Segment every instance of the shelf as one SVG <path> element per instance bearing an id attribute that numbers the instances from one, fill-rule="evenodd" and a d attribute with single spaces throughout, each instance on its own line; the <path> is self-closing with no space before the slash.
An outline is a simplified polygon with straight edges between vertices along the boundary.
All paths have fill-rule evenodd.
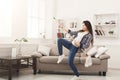
<path id="1" fill-rule="evenodd" d="M 117 34 L 109 34 L 105 35 L 95 35 L 96 37 L 100 37 L 100 38 L 104 37 L 108 38 L 106 37 L 112 37 L 116 38 L 117 36 Z"/>
<path id="2" fill-rule="evenodd" d="M 109 27 L 116 27 L 116 24 L 104 24 L 100 25 L 94 25 L 97 27 L 106 27 L 104 26 Z"/>
<path id="3" fill-rule="evenodd" d="M 100 14 L 95 14 L 95 16 L 104 16 L 102 15 L 106 16 L 110 16 L 113 15 L 111 16 L 115 15 L 119 15 L 116 13 L 104 13 Z"/>
<path id="4" fill-rule="evenodd" d="M 95 19 L 95 26 L 94 24 L 95 29 L 94 27 L 95 31 L 96 35 L 95 34 L 96 38 L 117 38 L 118 36 L 118 15 L 114 13 L 115 14 L 108 13 L 106 14 L 96 14 L 94 15 Z"/>

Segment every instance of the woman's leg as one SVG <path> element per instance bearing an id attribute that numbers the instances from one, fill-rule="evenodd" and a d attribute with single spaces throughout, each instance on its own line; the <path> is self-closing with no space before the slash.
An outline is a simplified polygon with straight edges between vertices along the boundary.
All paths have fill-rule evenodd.
<path id="1" fill-rule="evenodd" d="M 69 65 L 73 71 L 76 76 L 79 77 L 79 74 L 76 67 L 75 66 L 73 62 L 74 62 L 74 58 L 76 53 L 78 49 L 78 48 L 72 45 L 70 51 L 69 58 L 69 62 L 68 60 L 69 64 Z"/>
<path id="2" fill-rule="evenodd" d="M 71 49 L 70 48 L 72 44 L 71 42 L 66 40 L 62 38 L 59 38 L 57 43 L 58 47 L 59 56 L 60 55 L 64 54 L 63 53 L 63 50 L 62 46 L 66 47 L 67 49 Z"/>

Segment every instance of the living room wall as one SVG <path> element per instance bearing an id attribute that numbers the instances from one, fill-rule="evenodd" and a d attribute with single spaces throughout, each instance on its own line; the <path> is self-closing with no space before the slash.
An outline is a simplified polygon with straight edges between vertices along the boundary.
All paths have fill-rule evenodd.
<path id="1" fill-rule="evenodd" d="M 3 44 L 7 44 L 5 43 L 10 44 L 12 44 L 16 38 L 27 37 L 27 19 L 28 15 L 27 10 L 28 12 L 27 3 L 28 0 L 11 0 L 12 6 L 11 13 L 12 11 L 11 15 L 12 13 L 11 18 L 12 34 L 12 36 L 7 38 L 3 37 L 0 37 L 0 43 Z M 47 4 L 46 11 L 46 25 L 45 23 L 46 29 L 46 39 L 52 39 L 52 22 L 53 16 L 55 12 L 54 11 L 54 0 L 46 0 L 46 6 Z M 29 43 L 40 43 L 41 41 L 45 41 L 43 40 L 38 38 L 32 39 L 34 38 L 30 38 L 29 41 Z"/>
<path id="2" fill-rule="evenodd" d="M 61 19 L 71 19 L 78 18 L 81 23 L 84 20 L 90 20 L 92 23 L 93 25 L 94 21 L 94 14 L 98 14 L 111 13 L 116 13 L 120 14 L 120 8 L 119 10 L 120 4 L 119 6 L 120 0 L 57 0 L 56 11 L 56 18 Z M 112 68 L 120 68 L 120 63 L 118 63 L 119 57 L 120 56 L 119 51 L 120 47 L 119 49 L 120 45 L 120 37 L 116 38 L 116 39 L 107 38 L 109 39 L 104 38 L 106 39 L 95 39 L 95 44 L 98 45 L 105 45 L 109 48 L 108 53 L 111 57 L 111 59 L 109 61 L 109 67 Z M 120 15 L 119 17 L 119 23 L 120 25 Z M 120 27 L 118 24 L 119 30 L 120 28 Z M 119 32 L 119 36 L 120 36 L 120 31 Z"/>

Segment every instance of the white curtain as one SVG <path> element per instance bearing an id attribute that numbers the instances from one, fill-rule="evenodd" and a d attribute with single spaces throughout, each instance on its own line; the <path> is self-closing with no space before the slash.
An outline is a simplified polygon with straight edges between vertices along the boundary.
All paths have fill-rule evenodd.
<path id="1" fill-rule="evenodd" d="M 28 0 L 28 24 L 27 28 L 28 32 L 27 30 L 27 36 L 30 38 L 38 38 L 42 36 L 43 33 L 44 35 L 45 31 L 45 0 Z"/>
<path id="2" fill-rule="evenodd" d="M 0 0 L 0 37 L 11 37 L 12 29 L 11 22 L 12 24 L 12 18 L 11 20 L 12 16 L 12 5 L 11 7 L 12 3 L 12 0 Z"/>

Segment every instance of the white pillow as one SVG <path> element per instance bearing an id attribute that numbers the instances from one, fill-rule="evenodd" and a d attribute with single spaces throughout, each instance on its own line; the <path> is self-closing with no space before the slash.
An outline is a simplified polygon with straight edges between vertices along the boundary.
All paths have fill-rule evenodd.
<path id="1" fill-rule="evenodd" d="M 96 54 L 97 52 L 97 47 L 95 46 L 91 48 L 87 53 L 87 55 L 92 56 Z"/>
<path id="2" fill-rule="evenodd" d="M 94 56 L 97 58 L 101 55 L 105 53 L 108 49 L 109 48 L 103 47 L 99 47 L 97 51 L 97 54 Z"/>
<path id="3" fill-rule="evenodd" d="M 38 52 L 39 52 L 45 56 L 49 56 L 51 48 L 47 46 L 41 46 L 41 44 L 38 48 Z"/>

